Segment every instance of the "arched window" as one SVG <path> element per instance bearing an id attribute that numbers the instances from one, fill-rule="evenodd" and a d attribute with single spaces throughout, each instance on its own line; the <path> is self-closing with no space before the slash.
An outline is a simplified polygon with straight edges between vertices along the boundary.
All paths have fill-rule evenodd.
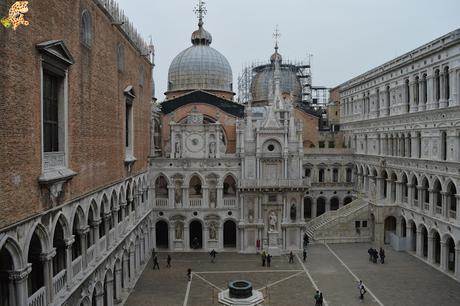
<path id="1" fill-rule="evenodd" d="M 333 171 L 333 182 L 336 183 L 338 182 L 339 177 L 338 173 L 338 169 L 336 168 L 334 168 Z"/>
<path id="2" fill-rule="evenodd" d="M 88 11 L 84 10 L 81 16 L 81 26 L 80 30 L 81 36 L 81 43 L 85 45 L 85 46 L 89 48 L 91 47 L 92 39 L 91 18 L 91 17 Z"/>
<path id="3" fill-rule="evenodd" d="M 424 75 L 423 73 L 422 82 L 423 95 L 422 98 L 424 100 L 422 100 L 425 105 L 427 102 L 427 74 L 425 73 Z"/>
<path id="4" fill-rule="evenodd" d="M 445 131 L 442 131 L 441 134 L 441 160 L 447 160 L 447 135 Z"/>
<path id="5" fill-rule="evenodd" d="M 449 68 L 447 65 L 444 69 L 444 81 L 445 99 L 448 100 L 450 99 L 450 87 L 449 80 L 450 82 L 449 73 Z"/>
<path id="6" fill-rule="evenodd" d="M 318 181 L 321 183 L 322 182 L 324 182 L 324 169 L 319 169 Z"/>
<path id="7" fill-rule="evenodd" d="M 122 45 L 120 44 L 118 44 L 117 49 L 117 68 L 119 72 L 123 72 L 124 70 L 124 49 Z"/>
<path id="8" fill-rule="evenodd" d="M 434 82 L 435 90 L 435 100 L 438 102 L 440 99 L 440 73 L 438 68 L 435 72 Z"/>
<path id="9" fill-rule="evenodd" d="M 420 85 L 419 76 L 416 76 L 415 78 L 415 82 L 414 86 L 415 84 L 414 96 L 415 104 L 418 105 L 419 105 L 420 101 L 419 92 Z"/>

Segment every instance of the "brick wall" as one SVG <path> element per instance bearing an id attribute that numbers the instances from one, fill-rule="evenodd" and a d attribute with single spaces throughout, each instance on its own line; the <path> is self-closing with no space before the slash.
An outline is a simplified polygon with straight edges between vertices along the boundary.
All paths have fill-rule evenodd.
<path id="1" fill-rule="evenodd" d="M 29 1 L 30 12 L 25 15 L 30 25 L 16 30 L 0 28 L 0 228 L 41 212 L 50 207 L 45 192 L 40 187 L 37 180 L 41 173 L 41 120 L 40 55 L 35 46 L 39 43 L 52 40 L 63 40 L 75 60 L 69 71 L 68 127 L 69 155 L 69 168 L 78 173 L 67 185 L 61 204 L 96 189 L 124 179 L 128 176 L 124 163 L 124 138 L 125 104 L 123 89 L 132 84 L 137 95 L 134 101 L 134 154 L 137 159 L 132 174 L 136 174 L 146 170 L 149 145 L 151 86 L 151 67 L 149 62 L 131 45 L 123 34 L 111 22 L 108 16 L 91 0 L 69 1 L 70 0 Z M 92 20 L 92 48 L 88 49 L 80 43 L 80 15 L 85 8 L 90 12 Z M 125 68 L 123 73 L 117 72 L 116 59 L 116 50 L 118 42 L 124 46 Z M 1 2 L 0 15 L 4 16 L 8 6 L 15 1 Z M 144 65 L 144 87 L 140 86 L 139 65 Z"/>

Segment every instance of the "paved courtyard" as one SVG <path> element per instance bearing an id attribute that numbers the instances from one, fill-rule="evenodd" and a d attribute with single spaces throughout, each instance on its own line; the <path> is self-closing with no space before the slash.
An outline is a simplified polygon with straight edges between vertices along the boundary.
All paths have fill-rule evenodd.
<path id="1" fill-rule="evenodd" d="M 130 306 L 159 305 L 163 306 L 176 305 L 218 305 L 217 294 L 221 289 L 226 289 L 228 280 L 245 279 L 252 281 L 254 289 L 260 289 L 265 297 L 264 305 L 314 305 L 313 297 L 316 286 L 322 291 L 326 300 L 326 305 L 394 305 L 409 306 L 436 305 L 449 306 L 460 305 L 460 284 L 454 280 L 409 254 L 386 249 L 387 256 L 385 265 L 369 263 L 367 252 L 370 244 L 348 244 L 328 245 L 317 244 L 309 246 L 307 263 L 302 265 L 300 255 L 296 258 L 294 264 L 289 264 L 287 256 L 274 257 L 270 268 L 262 267 L 260 257 L 255 255 L 242 255 L 234 253 L 219 253 L 215 264 L 211 263 L 207 253 L 172 253 L 172 268 L 166 268 L 166 253 L 159 253 L 161 270 L 153 270 L 151 261 L 137 282 L 125 305 Z M 356 278 L 362 279 L 368 290 L 364 302 L 359 302 Z M 193 272 L 192 281 L 188 283 L 185 270 L 190 267 Z"/>

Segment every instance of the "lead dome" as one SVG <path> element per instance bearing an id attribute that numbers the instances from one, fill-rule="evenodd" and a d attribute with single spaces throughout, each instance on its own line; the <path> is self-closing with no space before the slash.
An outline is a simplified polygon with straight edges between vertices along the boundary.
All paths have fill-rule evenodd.
<path id="1" fill-rule="evenodd" d="M 211 47 L 212 37 L 210 33 L 204 29 L 201 18 L 197 30 L 193 32 L 191 38 L 192 46 L 179 53 L 173 60 L 169 68 L 168 77 L 168 90 L 167 94 L 173 92 L 185 92 L 193 90 L 204 90 L 230 93 L 234 94 L 232 86 L 233 80 L 232 69 L 227 59 L 218 51 Z"/>

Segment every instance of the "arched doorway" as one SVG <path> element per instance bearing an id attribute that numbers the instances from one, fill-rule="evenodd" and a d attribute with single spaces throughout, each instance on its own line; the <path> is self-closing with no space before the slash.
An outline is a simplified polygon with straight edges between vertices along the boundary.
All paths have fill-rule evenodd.
<path id="1" fill-rule="evenodd" d="M 200 222 L 196 220 L 190 223 L 189 230 L 189 238 L 190 248 L 193 249 L 201 249 L 202 247 L 202 230 L 203 228 L 201 222 Z"/>
<path id="2" fill-rule="evenodd" d="M 386 218 L 384 224 L 384 242 L 385 244 L 389 244 L 391 240 L 391 234 L 396 234 L 396 219 L 394 216 L 390 216 Z"/>
<path id="3" fill-rule="evenodd" d="M 325 213 L 326 206 L 325 203 L 325 199 L 323 198 L 318 198 L 317 201 L 317 216 L 319 216 Z"/>
<path id="4" fill-rule="evenodd" d="M 428 235 L 426 227 L 424 225 L 420 225 L 421 227 L 421 231 L 420 229 L 421 234 L 422 248 L 422 256 L 426 258 L 428 255 Z"/>
<path id="5" fill-rule="evenodd" d="M 304 219 L 311 219 L 312 217 L 312 202 L 311 198 L 304 198 Z"/>
<path id="6" fill-rule="evenodd" d="M 236 226 L 235 222 L 231 220 L 227 220 L 224 224 L 224 247 L 227 248 L 236 248 Z"/>
<path id="7" fill-rule="evenodd" d="M 159 248 L 168 248 L 169 246 L 169 238 L 168 240 L 169 232 L 168 225 L 165 221 L 161 220 L 160 220 L 156 223 L 155 227 L 156 241 L 156 247 Z"/>
<path id="8" fill-rule="evenodd" d="M 339 199 L 336 197 L 335 197 L 330 200 L 330 210 L 335 210 L 339 209 Z"/>
<path id="9" fill-rule="evenodd" d="M 350 197 L 345 197 L 344 200 L 344 204 L 342 205 L 346 205 L 352 202 L 352 198 Z"/>
<path id="10" fill-rule="evenodd" d="M 455 272 L 455 263 L 456 259 L 455 252 L 455 244 L 453 239 L 449 236 L 446 242 L 447 254 L 447 270 L 451 272 Z"/>
<path id="11" fill-rule="evenodd" d="M 407 236 L 407 232 L 406 221 L 404 218 L 401 218 L 401 237 L 405 238 Z"/>
<path id="12" fill-rule="evenodd" d="M 35 231 L 30 242 L 27 262 L 31 265 L 31 271 L 28 277 L 28 296 L 31 296 L 37 291 L 44 287 L 45 284 L 44 279 L 44 275 L 43 264 L 39 257 L 43 253 L 41 241 L 36 232 Z"/>
<path id="13" fill-rule="evenodd" d="M 0 251 L 0 305 L 11 306 L 15 305 L 14 299 L 15 301 L 14 292 L 10 291 L 10 290 L 14 285 L 12 280 L 10 280 L 10 271 L 14 271 L 14 267 L 13 258 L 10 252 L 4 246 Z"/>
<path id="14" fill-rule="evenodd" d="M 417 247 L 417 230 L 416 225 L 411 219 L 408 224 L 410 225 L 411 229 L 411 240 L 409 245 L 410 247 L 409 251 L 416 251 Z"/>

